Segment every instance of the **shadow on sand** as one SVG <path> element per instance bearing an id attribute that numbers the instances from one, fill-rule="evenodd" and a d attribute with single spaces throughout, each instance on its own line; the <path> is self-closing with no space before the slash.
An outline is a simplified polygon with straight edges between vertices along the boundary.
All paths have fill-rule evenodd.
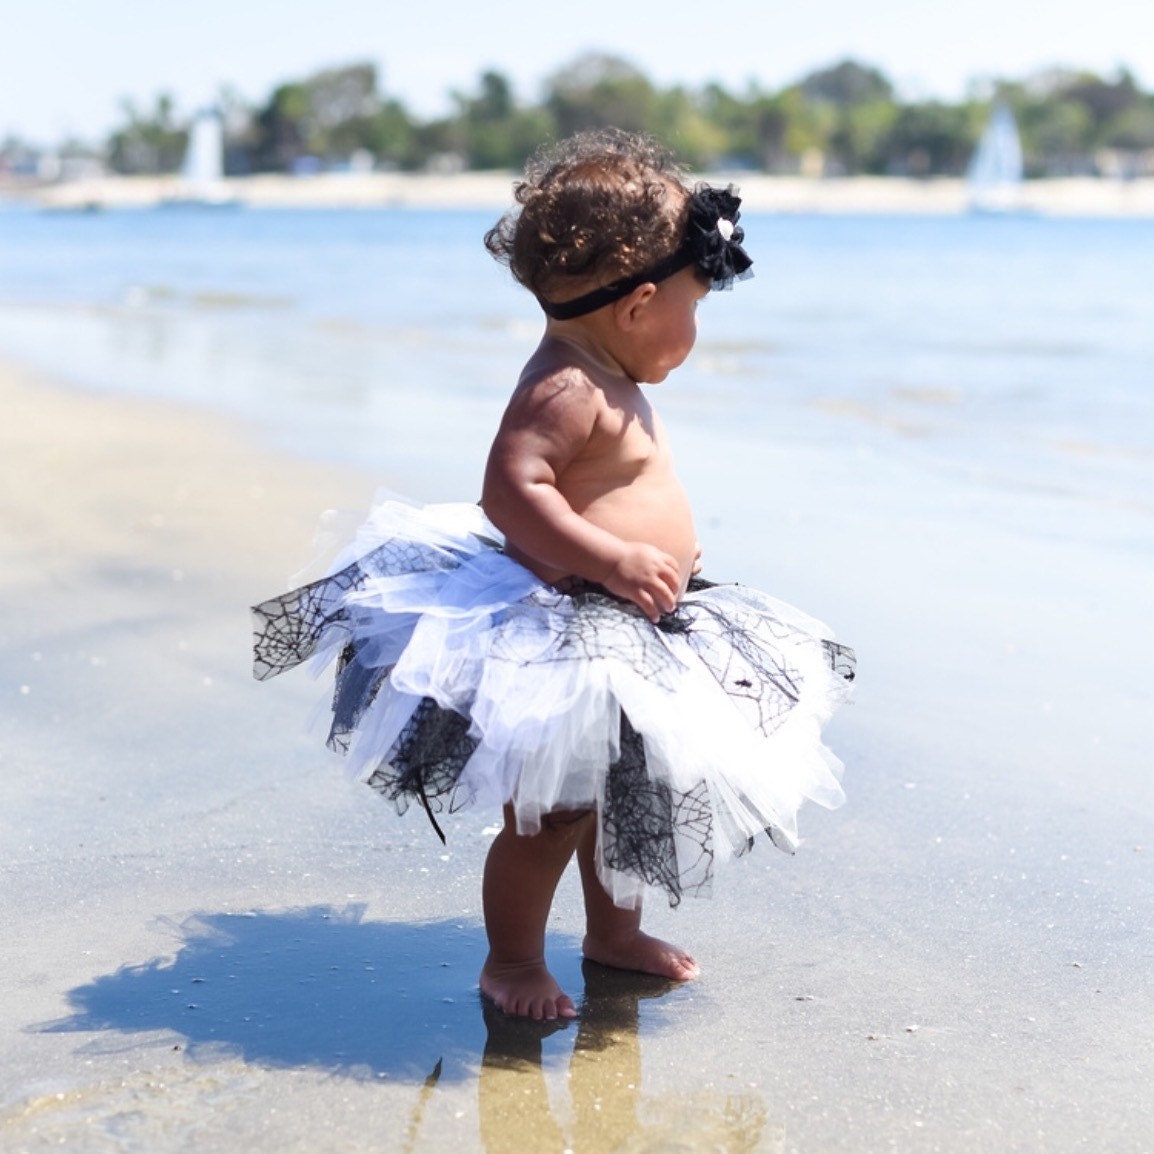
<path id="1" fill-rule="evenodd" d="M 124 1034 L 171 1034 L 194 1061 L 231 1057 L 270 1068 L 309 1068 L 352 1077 L 424 1080 L 439 1066 L 439 1077 L 464 1077 L 478 1062 L 486 1040 L 475 976 L 487 948 L 482 927 L 449 920 L 419 923 L 366 920 L 364 905 L 287 910 L 200 914 L 170 927 L 177 940 L 174 954 L 123 968 L 70 991 L 71 1016 L 37 1028 L 47 1032 L 117 1033 L 121 1038 L 97 1037 L 94 1049 L 122 1042 Z"/>
<path id="2" fill-rule="evenodd" d="M 501 1013 L 483 1013 L 475 978 L 487 947 L 482 926 L 449 920 L 411 923 L 366 920 L 363 905 L 278 911 L 200 914 L 172 927 L 179 942 L 173 955 L 126 967 L 70 991 L 71 1016 L 35 1028 L 39 1031 L 101 1034 L 93 1049 L 122 1044 L 126 1035 L 169 1035 L 196 1061 L 231 1057 L 272 1068 L 310 1068 L 355 1078 L 452 1079 L 474 1076 L 484 1057 L 510 1047 L 515 1054 L 528 1044 L 539 1064 L 553 1027 L 507 1020 Z M 582 1014 L 603 1022 L 593 1032 L 619 1030 L 621 991 L 615 985 L 609 995 L 586 989 Z M 555 973 L 576 994 L 583 982 L 576 941 L 560 939 Z M 645 997 L 674 988 L 671 983 L 632 974 L 621 980 L 646 984 Z M 636 994 L 628 1020 L 637 1031 Z M 559 1038 L 554 1048 L 566 1052 L 572 1043 Z"/>

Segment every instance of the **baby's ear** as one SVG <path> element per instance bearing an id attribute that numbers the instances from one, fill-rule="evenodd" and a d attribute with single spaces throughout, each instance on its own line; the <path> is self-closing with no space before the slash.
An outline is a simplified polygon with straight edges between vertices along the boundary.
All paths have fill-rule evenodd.
<path id="1" fill-rule="evenodd" d="M 615 322 L 624 331 L 629 331 L 636 323 L 641 314 L 657 292 L 656 284 L 647 282 L 640 285 L 613 305 Z"/>

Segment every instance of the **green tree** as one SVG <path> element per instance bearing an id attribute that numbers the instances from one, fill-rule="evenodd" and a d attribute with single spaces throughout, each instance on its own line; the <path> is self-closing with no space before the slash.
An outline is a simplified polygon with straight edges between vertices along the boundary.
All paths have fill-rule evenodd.
<path id="1" fill-rule="evenodd" d="M 888 165 L 890 140 L 899 116 L 899 107 L 890 100 L 876 100 L 847 107 L 839 110 L 836 123 L 829 140 L 830 153 L 842 171 L 850 174 L 863 173 L 881 174 L 885 172 Z"/>
<path id="2" fill-rule="evenodd" d="M 951 105 L 936 100 L 901 106 L 887 139 L 888 171 L 894 174 L 916 176 L 945 175 L 962 175 L 972 153 L 974 136 L 969 109 L 964 105 Z"/>
<path id="3" fill-rule="evenodd" d="M 837 126 L 839 115 L 837 108 L 828 102 L 808 100 L 801 85 L 794 85 L 782 91 L 779 98 L 785 119 L 784 151 L 789 163 L 795 163 L 808 155 L 823 156 L 828 153 L 830 141 Z"/>
<path id="4" fill-rule="evenodd" d="M 1141 94 L 1132 75 L 1125 70 L 1121 70 L 1116 81 L 1106 81 L 1091 73 L 1080 73 L 1073 77 L 1058 94 L 1065 99 L 1075 101 L 1083 105 L 1099 129 L 1121 114 L 1140 103 Z"/>
<path id="5" fill-rule="evenodd" d="M 788 118 L 782 99 L 751 84 L 743 96 L 734 95 L 716 83 L 711 83 L 702 91 L 698 103 L 702 117 L 721 135 L 723 141 L 719 158 L 722 163 L 772 170 L 781 166 L 785 153 L 785 138 Z"/>
<path id="6" fill-rule="evenodd" d="M 108 141 L 107 149 L 110 166 L 117 172 L 127 174 L 152 174 L 171 173 L 179 170 L 188 142 L 188 129 L 177 123 L 175 102 L 170 94 L 162 93 L 157 96 L 151 112 L 143 112 L 130 100 L 125 100 L 121 106 L 127 123 L 112 133 Z"/>
<path id="7" fill-rule="evenodd" d="M 1154 149 L 1154 96 L 1143 96 L 1138 102 L 1129 106 L 1108 121 L 1103 129 L 1101 138 L 1104 145 L 1119 149 L 1137 151 Z"/>
<path id="8" fill-rule="evenodd" d="M 657 93 L 652 116 L 651 129 L 654 135 L 672 149 L 683 163 L 699 170 L 716 164 L 728 151 L 725 131 L 706 116 L 698 96 L 683 87 L 675 87 L 667 91 Z"/>
<path id="9" fill-rule="evenodd" d="M 1090 156 L 1094 148 L 1095 126 L 1093 118 L 1086 106 L 1078 101 L 1056 97 L 1048 100 L 1034 100 L 1019 107 L 1018 117 L 1028 169 L 1033 172 L 1060 171 L 1078 167 L 1076 158 Z"/>
<path id="10" fill-rule="evenodd" d="M 1121 69 L 1114 80 L 1107 80 L 1091 72 L 1056 68 L 1018 82 L 1003 82 L 999 91 L 1011 102 L 1020 123 L 1029 173 L 1035 175 L 1076 172 L 1089 173 L 1096 171 L 1095 153 L 1102 147 L 1142 147 L 1121 142 L 1144 139 L 1141 129 L 1144 97 L 1131 74 Z"/>
<path id="11" fill-rule="evenodd" d="M 511 83 L 503 74 L 489 69 L 480 76 L 476 95 L 453 94 L 457 105 L 456 132 L 448 132 L 449 139 L 464 156 L 469 167 L 477 169 L 519 169 L 536 147 L 554 133 L 553 119 L 545 107 L 523 108 L 516 101 Z"/>
<path id="12" fill-rule="evenodd" d="M 591 52 L 580 57 L 553 75 L 547 83 L 545 106 L 552 116 L 559 135 L 564 136 L 586 129 L 613 126 L 629 131 L 653 132 L 656 127 L 657 94 L 652 84 L 635 66 L 620 57 Z"/>
<path id="13" fill-rule="evenodd" d="M 382 99 L 378 92 L 376 66 L 370 63 L 361 63 L 321 71 L 304 80 L 279 85 L 256 117 L 256 142 L 253 149 L 254 168 L 276 171 L 290 170 L 302 157 L 313 156 L 327 162 L 339 161 L 362 149 L 391 164 L 413 164 L 416 138 L 415 126 L 400 102 Z"/>
<path id="14" fill-rule="evenodd" d="M 372 111 L 359 113 L 337 123 L 326 133 L 326 144 L 324 155 L 331 160 L 343 159 L 361 151 L 371 154 L 376 162 L 388 167 L 401 168 L 414 167 L 419 161 L 416 127 L 402 103 L 391 99 L 380 101 Z"/>
<path id="15" fill-rule="evenodd" d="M 845 59 L 837 64 L 809 74 L 799 83 L 806 100 L 831 104 L 841 109 L 893 101 L 893 89 L 889 80 L 877 69 L 850 59 Z"/>
<path id="16" fill-rule="evenodd" d="M 797 86 L 812 118 L 817 139 L 806 147 L 820 149 L 826 156 L 826 170 L 848 174 L 884 171 L 888 162 L 886 146 L 898 115 L 891 83 L 880 70 L 847 58 L 832 66 L 813 72 L 802 79 Z"/>
<path id="17" fill-rule="evenodd" d="M 475 168 L 517 168 L 541 141 L 588 128 L 614 126 L 657 136 L 693 167 L 736 164 L 775 172 L 808 171 L 929 175 L 962 173 L 989 113 L 989 92 L 954 105 L 938 101 L 902 103 L 882 71 L 850 58 L 822 68 L 775 92 L 751 84 L 736 95 L 715 82 L 697 91 L 680 85 L 660 90 L 627 59 L 590 52 L 565 65 L 547 81 L 541 101 L 530 106 L 519 102 L 507 77 L 493 69 L 481 73 L 472 92 L 453 92 L 454 114 L 420 123 L 398 101 L 381 97 L 375 66 L 358 62 L 278 85 L 254 114 L 234 94 L 222 93 L 229 170 L 289 170 L 304 156 L 335 163 L 363 149 L 382 164 L 413 169 L 438 161 Z M 1057 69 L 1021 80 L 996 82 L 993 94 L 1011 104 L 1021 129 L 1028 173 L 1091 172 L 1102 149 L 1138 153 L 1154 147 L 1154 101 L 1125 69 L 1108 79 L 1087 71 Z M 121 172 L 172 172 L 179 164 L 186 145 L 186 127 L 178 121 L 171 98 L 162 94 L 147 112 L 126 101 L 126 122 L 107 142 L 111 165 Z M 1124 157 L 1111 163 L 1121 171 L 1130 163 Z"/>
<path id="18" fill-rule="evenodd" d="M 279 84 L 256 117 L 256 141 L 252 151 L 253 167 L 259 171 L 285 171 L 291 169 L 294 163 L 308 152 L 308 121 L 309 105 L 307 89 L 303 83 Z"/>

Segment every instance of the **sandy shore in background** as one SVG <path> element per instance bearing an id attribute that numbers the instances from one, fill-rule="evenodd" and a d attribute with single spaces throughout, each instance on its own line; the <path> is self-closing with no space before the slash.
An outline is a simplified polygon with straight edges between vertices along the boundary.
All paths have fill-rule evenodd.
<path id="1" fill-rule="evenodd" d="M 513 174 L 488 172 L 453 175 L 395 174 L 322 175 L 305 178 L 266 176 L 229 179 L 219 189 L 219 196 L 257 208 L 380 207 L 428 207 L 500 209 L 508 204 Z M 958 214 L 970 207 L 964 180 L 946 178 L 927 180 L 863 177 L 821 180 L 744 173 L 713 173 L 711 181 L 737 183 L 749 210 L 798 213 Z M 1154 179 L 1123 181 L 1083 178 L 1030 181 L 1023 185 L 1017 205 L 1022 210 L 1060 216 L 1154 217 Z M 189 194 L 178 178 L 140 178 L 86 180 L 27 191 L 23 194 L 47 209 L 143 207 Z"/>
<path id="2" fill-rule="evenodd" d="M 235 423 L 160 403 L 72 392 L 0 364 L 0 638 L 0 862 L 7 930 L 0 942 L 0 1149 L 7 1151 L 470 1151 L 862 1151 L 1148 1151 L 1154 1143 L 1154 994 L 1149 983 L 1150 844 L 1148 651 L 1134 629 L 1148 619 L 1149 557 L 1139 549 L 1087 550 L 1077 526 L 1100 515 L 1071 502 L 1060 533 L 1030 534 L 1005 517 L 1016 495 L 961 496 L 885 461 L 775 447 L 771 461 L 735 446 L 724 489 L 708 490 L 718 448 L 679 431 L 712 565 L 803 590 L 807 607 L 830 611 L 862 656 L 860 696 L 830 736 L 849 764 L 847 809 L 804 813 L 807 843 L 793 860 L 760 846 L 719 882 L 716 899 L 649 913 L 650 929 L 693 945 L 705 977 L 680 989 L 579 967 L 580 895 L 567 877 L 557 904 L 550 947 L 556 973 L 582 1003 L 581 1022 L 556 1034 L 483 1016 L 474 987 L 480 955 L 479 878 L 493 814 L 456 815 L 443 848 L 417 812 L 397 820 L 300 730 L 318 689 L 303 678 L 251 682 L 246 605 L 284 588 L 324 507 L 362 507 L 382 479 L 277 456 Z M 764 515 L 772 468 L 775 517 L 790 529 L 789 549 L 758 552 L 741 527 Z"/>

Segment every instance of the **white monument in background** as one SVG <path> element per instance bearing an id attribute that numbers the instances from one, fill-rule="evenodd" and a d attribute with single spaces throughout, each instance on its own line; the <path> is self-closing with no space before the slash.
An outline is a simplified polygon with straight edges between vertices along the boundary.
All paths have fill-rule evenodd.
<path id="1" fill-rule="evenodd" d="M 223 118 L 216 108 L 206 108 L 197 113 L 190 128 L 188 143 L 181 169 L 178 193 L 162 202 L 168 206 L 213 207 L 235 206 L 238 202 L 229 195 L 224 178 L 224 145 Z"/>

